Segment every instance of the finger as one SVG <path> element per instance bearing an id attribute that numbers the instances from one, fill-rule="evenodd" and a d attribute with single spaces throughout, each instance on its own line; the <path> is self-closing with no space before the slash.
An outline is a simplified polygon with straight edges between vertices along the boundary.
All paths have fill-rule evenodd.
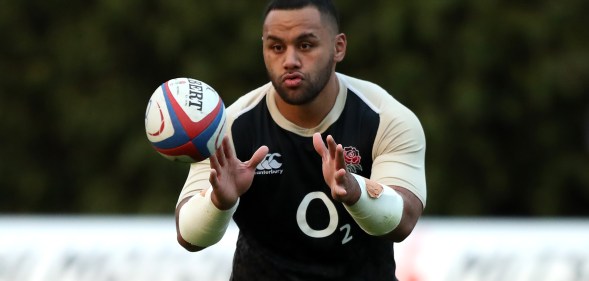
<path id="1" fill-rule="evenodd" d="M 343 197 L 347 195 L 347 190 L 343 188 L 339 188 L 336 190 L 334 190 L 334 193 L 339 197 Z"/>
<path id="2" fill-rule="evenodd" d="M 211 155 L 209 159 L 211 169 L 217 170 L 221 167 L 219 163 L 217 154 L 213 154 L 215 155 Z"/>
<path id="3" fill-rule="evenodd" d="M 319 155 L 323 157 L 327 151 L 327 148 L 321 137 L 320 133 L 317 133 L 313 134 L 313 145 L 316 151 Z"/>
<path id="4" fill-rule="evenodd" d="M 223 150 L 226 158 L 232 158 L 234 157 L 234 153 L 232 147 L 231 141 L 228 135 L 223 138 L 222 144 Z"/>
<path id="5" fill-rule="evenodd" d="M 333 191 L 336 195 L 342 197 L 347 195 L 347 189 L 345 188 L 347 185 L 346 170 L 344 169 L 338 169 L 334 175 L 334 176 L 336 183 L 335 187 Z"/>
<path id="6" fill-rule="evenodd" d="M 336 158 L 335 157 L 337 145 L 334 139 L 331 135 L 328 135 L 326 141 L 327 139 L 327 143 L 330 157 L 332 159 Z"/>
<path id="7" fill-rule="evenodd" d="M 263 162 L 263 160 L 268 153 L 269 152 L 269 148 L 266 146 L 262 146 L 256 150 L 248 162 L 247 161 L 248 167 L 257 167 L 262 160 Z"/>
<path id="8" fill-rule="evenodd" d="M 346 186 L 347 182 L 346 171 L 345 169 L 338 169 L 334 175 L 335 180 L 338 185 Z"/>
<path id="9" fill-rule="evenodd" d="M 224 150 L 225 143 L 223 141 L 220 148 L 217 149 L 215 154 L 218 162 L 220 166 L 224 166 L 227 161 L 226 160 L 226 156 Z"/>
<path id="10" fill-rule="evenodd" d="M 336 168 L 339 169 L 345 169 L 345 163 L 344 150 L 342 145 L 338 143 L 335 155 Z"/>
<path id="11" fill-rule="evenodd" d="M 219 185 L 219 181 L 218 179 L 216 170 L 212 169 L 211 169 L 209 177 L 209 182 L 210 182 L 213 189 L 217 189 Z"/>

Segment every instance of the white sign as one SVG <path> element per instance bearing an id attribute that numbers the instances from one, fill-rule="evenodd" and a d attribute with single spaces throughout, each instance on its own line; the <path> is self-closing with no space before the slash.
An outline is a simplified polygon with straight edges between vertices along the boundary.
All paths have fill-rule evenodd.
<path id="1" fill-rule="evenodd" d="M 176 241 L 174 218 L 170 216 L 152 217 L 110 217 L 88 216 L 58 217 L 0 216 L 0 281 L 183 281 L 187 280 L 204 281 L 229 281 L 233 253 L 238 230 L 234 223 L 229 227 L 226 236 L 217 244 L 197 253 L 186 252 Z M 400 281 L 589 281 L 589 220 L 581 219 L 576 220 L 566 219 L 535 220 L 521 219 L 508 220 L 494 219 L 453 219 L 423 218 L 409 238 L 396 245 L 397 275 Z"/>
<path id="2" fill-rule="evenodd" d="M 396 247 L 396 254 L 398 278 L 402 281 L 552 281 L 589 281 L 589 220 L 553 219 L 546 220 L 538 219 L 533 220 L 527 219 L 498 220 L 481 218 L 477 219 L 426 219 L 419 222 L 412 235 Z"/>

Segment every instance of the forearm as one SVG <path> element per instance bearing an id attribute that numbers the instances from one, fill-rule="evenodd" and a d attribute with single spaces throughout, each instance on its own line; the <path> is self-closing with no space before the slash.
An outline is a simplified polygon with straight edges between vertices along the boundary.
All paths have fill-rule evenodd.
<path id="1" fill-rule="evenodd" d="M 238 204 L 227 210 L 221 210 L 216 207 L 211 200 L 212 187 L 208 189 L 204 196 L 199 193 L 192 197 L 183 204 L 179 204 L 176 214 L 176 219 L 178 240 L 187 250 L 194 251 L 210 246 L 216 243 L 222 238 L 233 215 L 236 209 Z"/>
<path id="2" fill-rule="evenodd" d="M 416 195 L 405 188 L 396 186 L 388 186 L 360 176 L 352 174 L 358 185 L 360 196 L 358 200 L 352 204 L 348 205 L 344 204 L 345 207 L 357 223 L 366 233 L 376 236 L 381 236 L 393 241 L 398 242 L 403 241 L 413 230 L 417 222 L 423 211 L 423 205 Z"/>

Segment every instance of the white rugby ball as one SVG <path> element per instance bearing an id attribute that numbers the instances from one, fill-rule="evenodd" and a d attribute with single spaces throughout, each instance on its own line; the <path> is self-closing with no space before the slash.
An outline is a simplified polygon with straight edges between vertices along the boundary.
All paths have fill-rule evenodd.
<path id="1" fill-rule="evenodd" d="M 220 96 L 211 86 L 199 80 L 190 78 L 176 78 L 163 83 L 153 93 L 148 103 L 145 115 L 145 127 L 147 138 L 156 151 L 169 160 L 192 163 L 201 161 L 209 157 L 220 145 L 225 133 L 226 118 L 225 113 L 225 106 Z"/>

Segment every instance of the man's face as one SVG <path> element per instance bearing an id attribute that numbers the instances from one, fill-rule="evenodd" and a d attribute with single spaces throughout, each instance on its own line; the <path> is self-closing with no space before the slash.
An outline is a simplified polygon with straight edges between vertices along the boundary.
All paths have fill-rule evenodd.
<path id="1" fill-rule="evenodd" d="M 267 15 L 263 28 L 263 55 L 268 74 L 275 88 L 282 99 L 286 102 L 293 105 L 301 105 L 311 102 L 322 91 L 335 69 L 335 63 L 341 59 L 335 56 L 337 35 L 331 26 L 321 19 L 319 11 L 314 6 L 296 10 L 273 10 Z"/>

